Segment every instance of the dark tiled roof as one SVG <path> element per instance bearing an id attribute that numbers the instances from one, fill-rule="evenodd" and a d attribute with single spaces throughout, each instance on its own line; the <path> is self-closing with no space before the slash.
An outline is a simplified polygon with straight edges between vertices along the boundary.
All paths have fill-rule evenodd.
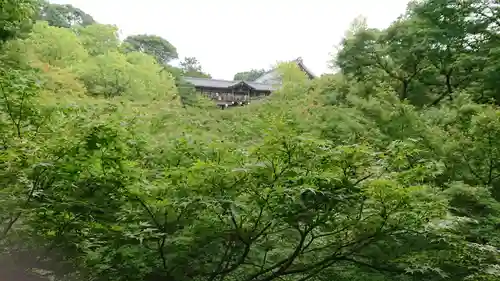
<path id="1" fill-rule="evenodd" d="M 243 83 L 258 91 L 270 91 L 274 90 L 274 86 L 269 84 L 258 83 L 246 81 L 237 81 L 223 80 L 206 78 L 190 77 L 184 77 L 184 80 L 192 84 L 196 87 L 217 88 L 229 88 L 234 87 L 242 83 Z"/>
<path id="2" fill-rule="evenodd" d="M 232 86 L 232 85 L 236 83 L 235 81 L 222 80 L 206 78 L 188 77 L 183 77 L 185 81 L 190 83 L 197 87 L 218 88 L 228 88 Z"/>
<path id="3" fill-rule="evenodd" d="M 279 86 L 267 83 L 263 83 L 247 81 L 239 80 L 241 81 L 235 81 L 215 79 L 206 78 L 190 77 L 184 77 L 185 81 L 192 84 L 196 87 L 213 88 L 225 89 L 233 87 L 243 83 L 247 85 L 255 90 L 260 91 L 273 91 Z M 300 57 L 295 60 L 293 60 L 308 76 L 311 79 L 316 77 L 303 63 Z M 263 74 L 260 78 L 255 79 L 257 80 L 262 77 L 276 70 L 277 69 L 273 69 Z"/>
<path id="4" fill-rule="evenodd" d="M 275 85 L 267 84 L 252 82 L 244 82 L 246 83 L 253 88 L 260 91 L 272 91 L 276 89 L 276 87 Z"/>

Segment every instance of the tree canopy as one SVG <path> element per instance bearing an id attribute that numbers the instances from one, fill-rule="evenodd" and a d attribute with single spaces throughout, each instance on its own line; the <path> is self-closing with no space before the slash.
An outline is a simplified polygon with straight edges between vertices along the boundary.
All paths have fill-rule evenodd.
<path id="1" fill-rule="evenodd" d="M 185 57 L 179 64 L 181 69 L 185 76 L 196 77 L 204 78 L 208 78 L 212 77 L 208 74 L 202 71 L 202 67 L 200 63 L 197 58 L 193 57 Z"/>
<path id="2" fill-rule="evenodd" d="M 235 74 L 233 80 L 240 80 L 253 81 L 264 74 L 266 72 L 268 72 L 264 69 L 251 69 L 253 70 L 243 72 L 239 72 Z"/>
<path id="3" fill-rule="evenodd" d="M 131 50 L 145 53 L 152 56 L 156 59 L 159 64 L 166 64 L 172 60 L 178 58 L 177 49 L 170 43 L 166 40 L 158 36 L 152 35 L 131 35 L 126 38 L 124 42 L 127 44 L 127 48 Z"/>
<path id="4" fill-rule="evenodd" d="M 496 33 L 498 27 L 496 15 L 498 7 L 490 1 L 469 1 L 450 2 L 444 1 L 427 1 L 411 3 L 407 13 L 398 19 L 387 29 L 381 30 L 359 27 L 341 43 L 341 47 L 334 64 L 340 68 L 343 73 L 357 80 L 379 81 L 383 79 L 399 93 L 401 99 L 408 99 L 415 103 L 436 105 L 444 101 L 453 99 L 458 92 L 469 91 L 475 95 L 474 99 L 479 102 L 497 101 L 498 97 L 495 74 L 498 56 L 494 50 L 498 47 L 498 37 Z"/>
<path id="5" fill-rule="evenodd" d="M 331 61 L 340 72 L 309 80 L 294 63 L 279 63 L 283 85 L 264 100 L 229 110 L 220 110 L 182 83 L 182 75 L 204 72 L 197 59 L 188 56 L 178 68 L 159 62 L 157 57 L 142 50 L 131 50 L 117 38 L 117 27 L 95 23 L 85 26 L 60 27 L 43 20 L 2 36 L 0 59 L 0 250 L 3 264 L 55 280 L 138 281 L 174 280 L 179 281 L 324 281 L 495 281 L 500 279 L 500 111 L 496 83 L 499 44 L 497 36 L 498 6 L 488 1 L 458 1 L 425 0 L 409 4 L 407 11 L 386 29 L 371 29 L 361 17 L 355 20 Z M 12 1 L 2 6 L 1 31 L 29 23 L 36 3 Z"/>
<path id="6" fill-rule="evenodd" d="M 62 5 L 50 3 L 42 0 L 42 5 L 39 17 L 40 20 L 46 21 L 52 26 L 68 28 L 75 26 L 85 26 L 90 25 L 96 23 L 92 16 L 77 8 L 69 4 Z"/>

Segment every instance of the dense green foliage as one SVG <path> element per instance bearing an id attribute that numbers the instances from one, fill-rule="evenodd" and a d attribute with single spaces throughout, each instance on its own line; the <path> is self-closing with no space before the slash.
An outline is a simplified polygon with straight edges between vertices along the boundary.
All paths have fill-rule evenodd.
<path id="1" fill-rule="evenodd" d="M 496 1 L 484 0 L 453 1 L 437 0 L 410 4 L 408 11 L 385 30 L 367 28 L 359 20 L 343 42 L 335 64 L 341 68 L 344 74 L 357 81 L 371 81 L 365 84 L 367 93 L 372 92 L 372 88 L 382 82 L 397 91 L 401 99 L 408 99 L 418 105 L 436 105 L 447 100 L 452 100 L 461 92 L 465 91 L 471 94 L 475 102 L 486 103 L 493 102 L 499 105 L 500 101 L 498 82 L 498 75 L 500 37 L 498 37 L 500 8 Z"/>
<path id="2" fill-rule="evenodd" d="M 46 21 L 52 26 L 69 28 L 77 25 L 84 26 L 90 25 L 96 23 L 94 19 L 90 15 L 79 9 L 73 6 L 68 4 L 64 5 L 54 4 L 44 1 L 42 1 L 41 11 L 39 15 L 39 19 Z"/>
<path id="3" fill-rule="evenodd" d="M 182 71 L 184 75 L 192 77 L 208 78 L 212 77 L 208 74 L 203 72 L 202 67 L 199 61 L 194 57 L 185 57 L 179 64 Z"/>
<path id="4" fill-rule="evenodd" d="M 0 82 L 0 241 L 6 253 L 41 253 L 57 264 L 36 261 L 39 266 L 65 276 L 63 280 L 140 280 L 261 281 L 284 280 L 428 281 L 449 280 L 491 281 L 500 279 L 500 111 L 496 97 L 497 34 L 495 29 L 496 5 L 484 2 L 426 0 L 409 6 L 407 13 L 385 30 L 370 29 L 359 19 L 347 33 L 334 63 L 342 72 L 310 81 L 294 64 L 280 64 L 284 85 L 265 100 L 237 109 L 221 111 L 207 105 L 181 84 L 182 75 L 202 72 L 197 60 L 188 57 L 179 68 L 157 63 L 159 58 L 142 49 L 132 51 L 118 39 L 116 27 L 97 24 L 60 27 L 41 21 L 30 27 L 32 31 L 21 38 L 15 31 L 1 47 Z M 30 19 L 30 15 L 13 14 L 2 26 L 11 26 Z"/>
<path id="5" fill-rule="evenodd" d="M 36 0 L 0 0 L 0 44 L 9 39 L 19 36 L 28 31 L 36 16 L 39 7 Z"/>

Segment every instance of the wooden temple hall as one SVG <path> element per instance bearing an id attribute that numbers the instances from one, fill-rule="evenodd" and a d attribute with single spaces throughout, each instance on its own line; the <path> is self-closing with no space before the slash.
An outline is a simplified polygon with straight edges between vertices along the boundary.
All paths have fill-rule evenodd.
<path id="1" fill-rule="evenodd" d="M 222 109 L 230 106 L 240 106 L 248 104 L 253 100 L 258 100 L 272 94 L 270 93 L 281 86 L 282 82 L 278 69 L 272 69 L 253 81 L 233 81 L 204 78 L 190 77 L 184 77 L 185 81 L 193 85 L 198 92 L 214 100 Z M 311 79 L 315 78 L 314 74 L 304 65 L 301 58 L 292 61 Z"/>

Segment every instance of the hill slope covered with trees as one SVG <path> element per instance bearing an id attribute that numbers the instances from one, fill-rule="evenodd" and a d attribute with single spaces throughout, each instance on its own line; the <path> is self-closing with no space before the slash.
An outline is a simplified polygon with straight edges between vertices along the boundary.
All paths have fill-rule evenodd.
<path id="1" fill-rule="evenodd" d="M 500 113 L 496 91 L 498 52 L 498 7 L 489 1 L 451 1 L 429 0 L 410 4 L 407 12 L 385 30 L 370 29 L 359 19 L 348 32 L 332 62 L 341 72 L 310 80 L 291 64 L 281 64 L 284 86 L 261 103 L 226 111 L 212 109 L 196 98 L 187 104 L 177 80 L 183 75 L 165 64 L 178 53 L 160 38 L 137 36 L 121 42 L 116 35 L 116 27 L 98 24 L 81 10 L 52 6 L 51 13 L 61 16 L 76 11 L 82 21 L 70 26 L 48 20 L 42 4 L 32 0 L 0 0 L 0 242 L 5 256 L 21 256 L 20 266 L 48 269 L 63 280 L 158 280 L 245 281 L 300 280 L 415 281 L 462 280 L 487 281 L 500 279 Z"/>

